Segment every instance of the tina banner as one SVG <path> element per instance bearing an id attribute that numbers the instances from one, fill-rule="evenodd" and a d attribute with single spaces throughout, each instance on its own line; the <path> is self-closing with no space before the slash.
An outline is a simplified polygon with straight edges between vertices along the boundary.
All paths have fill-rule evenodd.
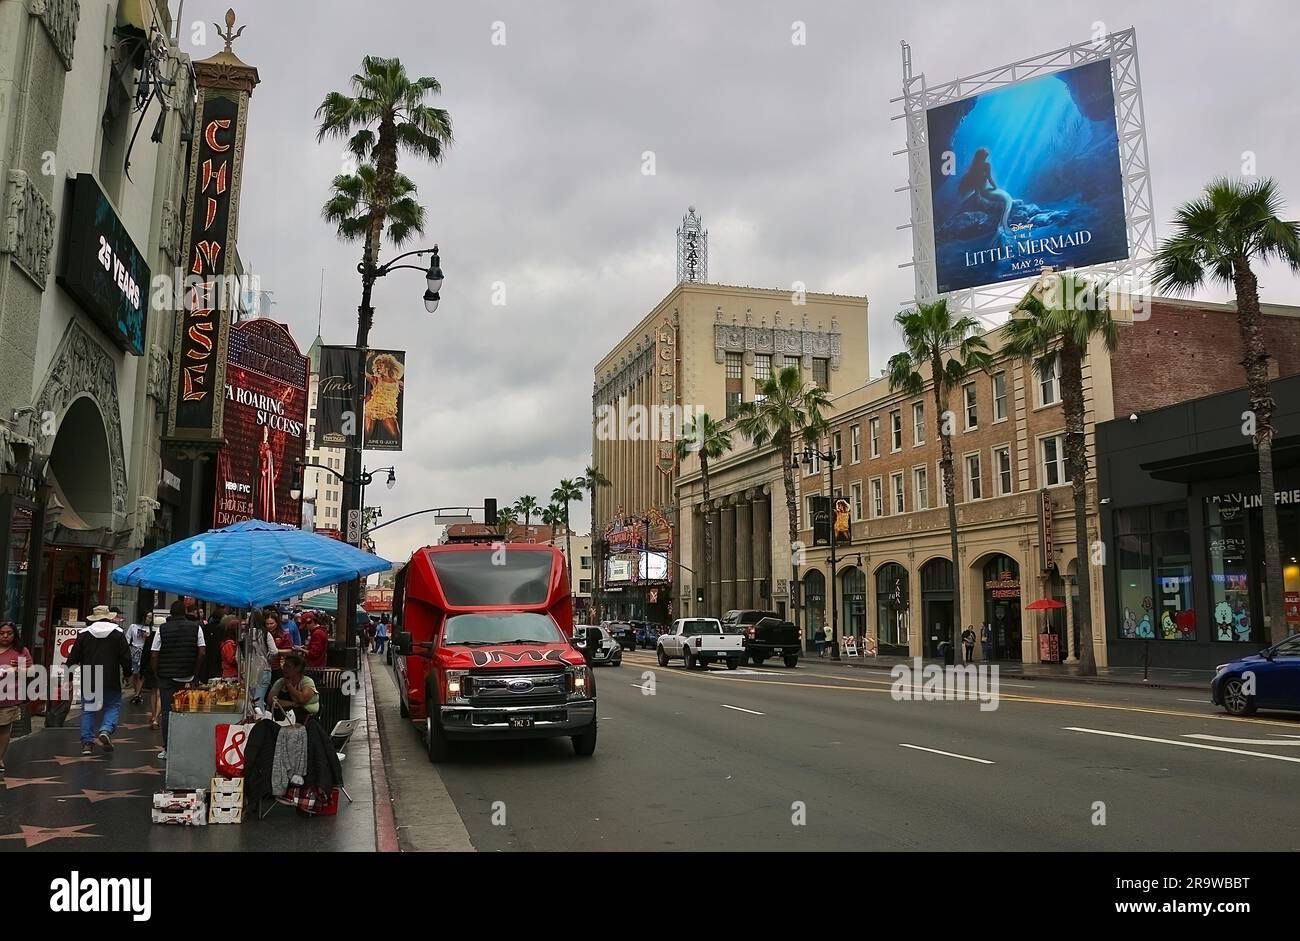
<path id="1" fill-rule="evenodd" d="M 215 493 L 214 526 L 221 527 L 252 518 L 299 526 L 301 521 L 301 500 L 292 498 L 294 464 L 305 457 L 309 363 L 283 324 L 267 319 L 253 319 L 232 327 L 224 397 L 226 444 L 218 456 Z"/>
<path id="2" fill-rule="evenodd" d="M 813 535 L 813 546 L 820 546 L 830 545 L 832 536 L 832 511 L 831 498 L 827 496 L 814 495 L 809 497 Z"/>
<path id="3" fill-rule="evenodd" d="M 1104 59 L 1012 84 L 930 109 L 927 113 L 937 287 L 939 293 L 1035 276 L 1047 265 L 1056 270 L 1094 265 L 1128 258 L 1127 228 L 1111 64 Z"/>
<path id="4" fill-rule="evenodd" d="M 354 413 L 354 397 L 361 380 L 361 361 L 356 347 L 340 346 L 321 346 L 320 352 L 314 447 L 341 448 L 356 440 L 358 422 Z"/>
<path id="5" fill-rule="evenodd" d="M 372 450 L 401 451 L 404 392 L 404 351 L 378 350 L 367 350 L 365 360 L 365 393 L 364 416 L 365 421 L 364 448 Z"/>

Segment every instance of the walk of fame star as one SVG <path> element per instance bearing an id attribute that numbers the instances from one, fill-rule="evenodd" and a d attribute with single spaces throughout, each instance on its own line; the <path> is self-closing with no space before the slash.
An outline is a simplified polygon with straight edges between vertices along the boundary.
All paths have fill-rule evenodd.
<path id="1" fill-rule="evenodd" d="M 65 827 L 40 827 L 24 825 L 20 825 L 20 833 L 0 834 L 0 840 L 11 840 L 24 839 L 27 849 L 52 840 L 64 838 L 97 838 L 101 835 L 82 832 L 95 824 L 84 824 Z"/>

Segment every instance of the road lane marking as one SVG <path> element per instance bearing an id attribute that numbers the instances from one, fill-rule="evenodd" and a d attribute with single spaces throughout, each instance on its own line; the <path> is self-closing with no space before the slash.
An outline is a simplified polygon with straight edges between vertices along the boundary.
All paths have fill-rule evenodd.
<path id="1" fill-rule="evenodd" d="M 1239 738 L 1225 737 L 1199 733 L 1186 734 L 1182 737 L 1219 742 L 1237 744 L 1260 744 L 1267 745 L 1300 746 L 1300 738 L 1290 738 L 1286 740 Z"/>
<path id="2" fill-rule="evenodd" d="M 922 751 L 979 763 L 989 765 L 995 764 L 995 762 L 977 757 L 967 756 L 906 743 L 900 743 L 900 747 Z"/>
<path id="3" fill-rule="evenodd" d="M 1180 698 L 1175 701 L 1184 702 L 1200 704 L 1213 705 L 1212 701 L 1195 699 L 1188 699 Z"/>
<path id="4" fill-rule="evenodd" d="M 1185 711 L 1157 709 L 1106 703 L 1094 703 L 1079 701 L 1035 697 L 1019 694 L 1000 694 L 999 702 L 1015 702 L 1117 711 L 1203 720 L 1216 720 L 1258 725 L 1269 725 L 1296 729 L 1298 724 L 1294 721 L 1276 720 L 1240 717 L 1217 713 L 1190 713 Z M 847 686 L 800 682 L 781 679 L 774 680 L 740 677 L 730 677 L 728 682 L 815 689 L 836 690 L 845 692 L 890 694 L 890 688 Z M 726 673 L 689 673 L 685 671 L 668 671 L 663 676 L 693 679 L 726 677 Z"/>
<path id="5" fill-rule="evenodd" d="M 724 708 L 759 716 L 765 716 L 765 713 L 725 704 L 719 704 Z"/>
<path id="6" fill-rule="evenodd" d="M 1066 727 L 1065 730 L 1105 736 L 1194 748 L 1296 763 L 1300 763 L 1300 757 L 1272 754 L 1178 740 L 1160 738 L 1124 733 L 1075 727 Z"/>

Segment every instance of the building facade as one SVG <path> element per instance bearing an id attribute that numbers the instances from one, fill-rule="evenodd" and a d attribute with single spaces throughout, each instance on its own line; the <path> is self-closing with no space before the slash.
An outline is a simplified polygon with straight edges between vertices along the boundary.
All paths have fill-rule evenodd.
<path id="1" fill-rule="evenodd" d="M 614 605 L 620 617 L 638 617 L 662 624 L 699 604 L 689 599 L 710 582 L 717 581 L 720 598 L 724 575 L 703 582 L 692 541 L 705 512 L 702 494 L 691 491 L 683 501 L 678 484 L 697 472 L 694 456 L 679 462 L 674 446 L 681 429 L 703 412 L 718 421 L 732 418 L 741 403 L 755 399 L 755 379 L 785 365 L 796 365 L 833 393 L 860 385 L 869 371 L 866 298 L 719 285 L 685 281 L 678 285 L 596 365 L 593 395 L 593 463 L 612 483 L 596 490 L 593 508 L 593 560 L 598 572 L 596 605 L 607 620 L 606 605 Z M 735 536 L 727 549 L 718 546 L 719 559 L 736 556 Z M 770 531 L 774 508 L 759 514 Z M 770 567 L 780 551 L 760 561 Z"/>
<path id="2" fill-rule="evenodd" d="M 133 612 L 138 593 L 109 587 L 111 567 L 172 541 L 176 519 L 189 513 L 194 483 L 164 457 L 160 442 L 168 393 L 175 293 L 153 288 L 161 275 L 170 289 L 179 264 L 188 145 L 192 130 L 194 86 L 188 58 L 176 46 L 168 3 L 141 4 L 103 0 L 0 2 L 0 180 L 5 188 L 0 239 L 0 509 L 5 537 L 0 554 L 7 576 L 0 590 L 0 614 L 18 620 L 38 656 L 46 656 L 45 631 L 65 610 L 82 617 L 92 605 L 112 601 Z"/>
<path id="3" fill-rule="evenodd" d="M 342 484 L 339 477 L 327 470 L 317 467 L 305 467 L 302 478 L 304 504 L 310 499 L 314 505 L 313 530 L 343 533 L 341 513 L 342 501 Z M 344 448 L 315 447 L 315 430 L 319 390 L 320 350 L 323 340 L 318 333 L 309 350 L 310 370 L 308 397 L 308 418 L 306 462 L 324 465 L 341 475 L 344 471 Z"/>

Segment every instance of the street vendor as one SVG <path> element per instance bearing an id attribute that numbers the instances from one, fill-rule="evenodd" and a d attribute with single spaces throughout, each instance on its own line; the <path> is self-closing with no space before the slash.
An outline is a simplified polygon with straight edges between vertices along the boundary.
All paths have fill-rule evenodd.
<path id="1" fill-rule="evenodd" d="M 319 694 L 314 681 L 305 674 L 305 659 L 302 654 L 295 651 L 282 655 L 282 662 L 284 675 L 272 685 L 267 695 L 268 704 L 279 707 L 286 712 L 293 709 L 300 723 L 304 717 L 317 715 L 320 707 Z"/>

